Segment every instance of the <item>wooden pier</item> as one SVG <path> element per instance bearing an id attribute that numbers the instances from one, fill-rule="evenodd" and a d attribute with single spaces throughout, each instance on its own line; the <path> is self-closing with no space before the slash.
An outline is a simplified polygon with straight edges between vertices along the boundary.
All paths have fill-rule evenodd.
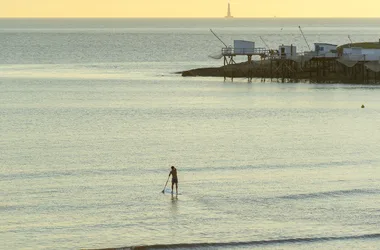
<path id="1" fill-rule="evenodd" d="M 335 57 L 317 57 L 302 61 L 298 61 L 291 59 L 276 57 L 268 57 L 258 61 L 249 61 L 241 63 L 234 63 L 233 58 L 229 58 L 228 63 L 221 67 L 211 68 L 201 68 L 180 72 L 184 76 L 203 76 L 224 77 L 224 80 L 238 78 L 245 78 L 250 82 L 255 78 L 264 81 L 269 80 L 279 82 L 302 82 L 325 83 L 347 83 L 370 84 L 380 84 L 380 72 L 377 70 L 372 70 L 368 67 L 368 63 L 376 63 L 380 70 L 380 65 L 378 62 L 358 61 L 352 66 L 348 66 L 340 62 Z"/>
<path id="2" fill-rule="evenodd" d="M 255 49 L 251 51 L 236 51 L 226 48 L 222 51 L 224 59 L 224 64 L 222 68 L 222 75 L 225 81 L 229 77 L 232 82 L 235 77 L 243 78 L 247 78 L 249 83 L 254 78 L 270 79 L 271 81 L 288 82 L 295 82 L 306 81 L 320 83 L 333 83 L 342 82 L 351 83 L 374 84 L 380 83 L 380 73 L 367 68 L 366 65 L 370 61 L 357 61 L 354 65 L 350 67 L 339 62 L 338 57 L 327 57 L 319 56 L 310 58 L 307 60 L 302 60 L 298 61 L 293 58 L 287 58 L 277 54 L 272 53 L 272 50 L 260 49 Z M 247 61 L 243 63 L 235 63 L 234 56 L 247 56 Z M 252 56 L 259 56 L 260 60 L 253 61 Z"/>
<path id="3" fill-rule="evenodd" d="M 261 56 L 259 57 L 263 59 L 265 58 L 269 55 L 270 51 L 270 50 L 262 48 L 256 48 L 252 49 L 242 48 L 237 49 L 235 48 L 228 47 L 222 49 L 222 54 L 224 58 L 224 65 L 227 65 L 235 63 L 234 58 L 236 56 L 247 56 L 247 61 L 249 64 L 252 60 L 252 56 Z"/>

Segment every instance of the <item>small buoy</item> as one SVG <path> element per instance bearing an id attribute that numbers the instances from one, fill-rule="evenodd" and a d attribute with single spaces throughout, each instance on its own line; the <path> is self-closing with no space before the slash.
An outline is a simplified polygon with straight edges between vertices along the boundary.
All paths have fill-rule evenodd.
<path id="1" fill-rule="evenodd" d="M 364 104 L 363 106 L 362 104 L 361 108 L 365 108 Z"/>

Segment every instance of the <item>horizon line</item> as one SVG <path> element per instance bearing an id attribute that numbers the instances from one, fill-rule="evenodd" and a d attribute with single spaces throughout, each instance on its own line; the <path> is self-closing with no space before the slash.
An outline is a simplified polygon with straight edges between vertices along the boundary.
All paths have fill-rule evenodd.
<path id="1" fill-rule="evenodd" d="M 0 17 L 0 19 L 226 19 L 230 20 L 239 19 L 380 19 L 380 17 L 279 17 L 275 16 L 269 17 L 235 17 L 231 18 L 219 17 L 95 17 L 97 16 L 91 17 L 79 17 L 81 16 L 75 17 L 35 17 L 31 16 L 33 17 Z"/>

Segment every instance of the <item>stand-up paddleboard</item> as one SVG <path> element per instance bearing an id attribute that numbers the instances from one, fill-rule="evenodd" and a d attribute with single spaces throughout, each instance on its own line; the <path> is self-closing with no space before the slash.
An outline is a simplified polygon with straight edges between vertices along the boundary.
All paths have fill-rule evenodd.
<path id="1" fill-rule="evenodd" d="M 164 190 L 164 194 L 172 194 L 172 192 L 171 188 L 165 188 Z M 175 190 L 174 188 L 173 195 L 182 195 L 182 193 L 178 192 L 180 193 L 176 194 Z"/>

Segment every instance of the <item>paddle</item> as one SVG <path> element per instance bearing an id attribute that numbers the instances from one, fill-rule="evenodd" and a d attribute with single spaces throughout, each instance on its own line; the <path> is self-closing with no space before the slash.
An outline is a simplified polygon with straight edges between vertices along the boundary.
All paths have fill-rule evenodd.
<path id="1" fill-rule="evenodd" d="M 169 175 L 163 190 L 162 191 L 163 194 L 165 191 L 165 189 L 167 185 L 170 175 Z"/>

